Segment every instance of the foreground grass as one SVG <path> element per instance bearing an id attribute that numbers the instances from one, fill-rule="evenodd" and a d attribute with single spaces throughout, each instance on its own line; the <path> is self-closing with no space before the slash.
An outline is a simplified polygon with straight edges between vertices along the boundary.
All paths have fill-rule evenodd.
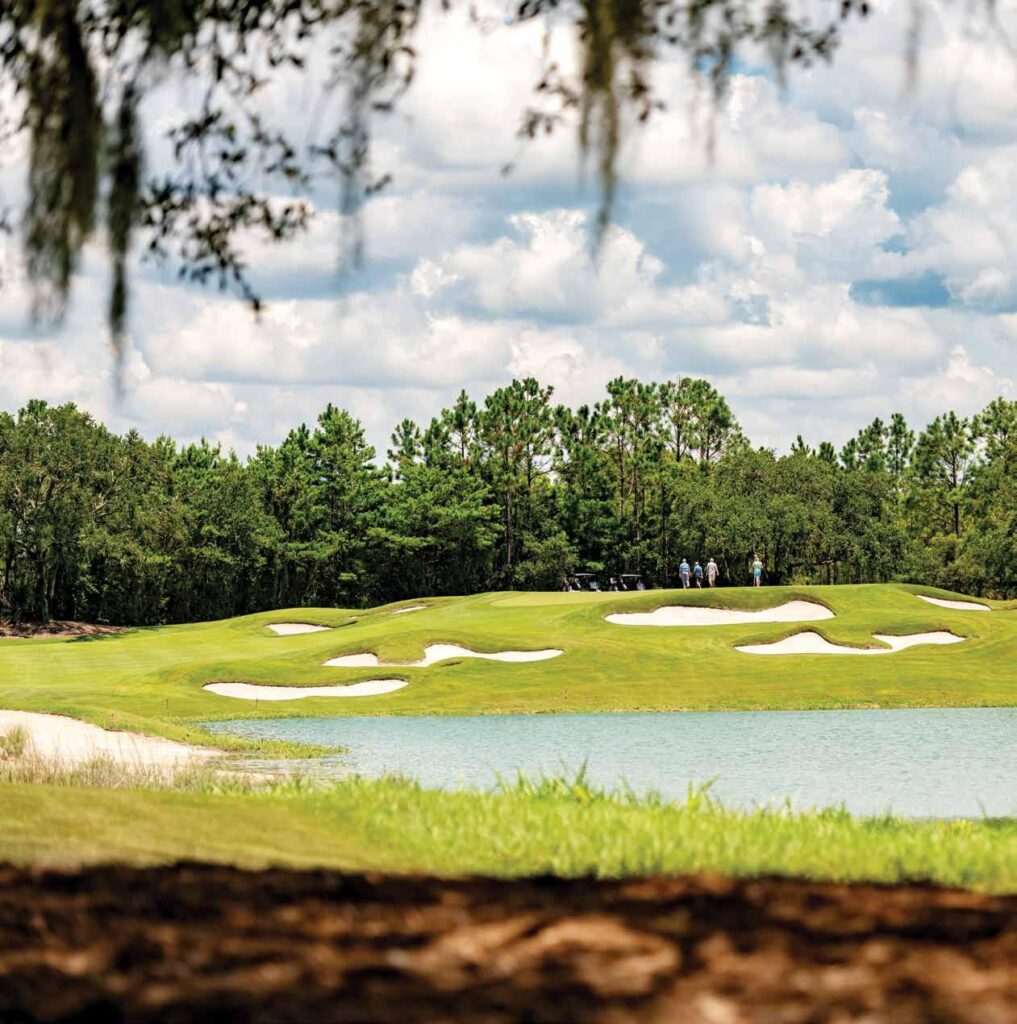
<path id="1" fill-rule="evenodd" d="M 990 614 L 943 610 L 917 599 L 917 593 L 949 594 L 918 586 L 875 585 L 606 594 L 502 593 L 429 601 L 426 610 L 396 616 L 389 607 L 357 612 L 323 609 L 286 610 L 219 622 L 131 631 L 123 635 L 87 640 L 0 640 L 0 707 L 67 714 L 109 727 L 134 729 L 194 743 L 241 743 L 210 738 L 197 722 L 228 718 L 378 714 L 477 714 L 567 711 L 734 710 L 1017 705 L 1017 604 L 995 603 Z M 634 611 L 680 602 L 759 609 L 797 598 L 827 604 L 837 617 L 812 624 L 762 624 L 690 628 L 640 628 L 607 624 L 603 617 L 615 610 Z M 923 647 L 862 661 L 850 656 L 753 657 L 734 651 L 735 644 L 772 641 L 804 629 L 814 629 L 832 641 L 852 645 L 874 644 L 870 634 L 950 630 L 967 642 L 946 647 Z M 339 700 L 322 698 L 256 704 L 217 696 L 201 689 L 209 681 L 245 681 L 296 685 L 352 682 L 380 676 L 406 678 L 408 687 L 383 696 Z M 562 647 L 563 657 L 526 665 L 455 659 L 428 668 L 328 669 L 321 663 L 336 655 L 369 651 L 391 661 L 413 660 L 434 642 L 455 642 L 481 651 Z M 273 636 L 265 626 L 281 621 L 308 621 L 333 626 L 329 631 L 290 637 Z"/>
<path id="2" fill-rule="evenodd" d="M 276 865 L 511 877 L 533 875 L 617 877 L 709 870 L 739 876 L 774 874 L 843 881 L 926 882 L 997 892 L 1017 892 L 1017 819 L 926 821 L 888 817 L 861 819 L 838 810 L 794 814 L 788 808 L 741 812 L 718 807 L 699 792 L 680 805 L 599 792 L 579 780 L 512 784 L 495 793 L 429 791 L 400 779 L 352 780 L 326 786 L 295 782 L 256 787 L 221 787 L 213 781 L 181 791 L 157 787 L 114 789 L 80 786 L 67 777 L 54 784 L 0 783 L 0 860 L 22 864 L 72 866 L 98 862 L 157 863 L 186 858 L 256 867 Z"/>

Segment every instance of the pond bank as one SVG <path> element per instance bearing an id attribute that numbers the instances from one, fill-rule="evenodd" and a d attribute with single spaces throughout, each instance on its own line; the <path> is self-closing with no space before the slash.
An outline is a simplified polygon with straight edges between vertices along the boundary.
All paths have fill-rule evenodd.
<path id="1" fill-rule="evenodd" d="M 210 731 L 243 737 L 348 747 L 348 755 L 302 762 L 297 770 L 325 775 L 403 773 L 432 788 L 489 787 L 501 776 L 575 773 L 584 767 L 592 784 L 608 788 L 628 785 L 637 793 L 655 791 L 668 798 L 683 798 L 689 787 L 712 783 L 711 794 L 729 806 L 746 807 L 791 799 L 796 807 L 844 806 L 854 814 L 896 813 L 916 817 L 971 817 L 1012 815 L 1017 809 L 1017 708 L 959 708 L 785 712 L 739 712 L 474 716 L 435 717 L 413 716 L 266 719 L 208 723 Z M 287 764 L 258 761 L 259 770 L 287 770 Z"/>

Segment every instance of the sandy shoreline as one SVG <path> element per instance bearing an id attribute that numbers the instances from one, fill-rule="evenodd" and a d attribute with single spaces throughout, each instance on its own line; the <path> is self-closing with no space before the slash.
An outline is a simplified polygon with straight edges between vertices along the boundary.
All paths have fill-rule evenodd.
<path id="1" fill-rule="evenodd" d="M 29 752 L 47 760 L 52 760 L 69 767 L 82 764 L 99 757 L 109 757 L 122 764 L 135 767 L 177 767 L 222 756 L 223 751 L 126 731 L 113 731 L 61 715 L 0 709 L 0 735 L 18 727 L 25 729 L 29 736 Z"/>

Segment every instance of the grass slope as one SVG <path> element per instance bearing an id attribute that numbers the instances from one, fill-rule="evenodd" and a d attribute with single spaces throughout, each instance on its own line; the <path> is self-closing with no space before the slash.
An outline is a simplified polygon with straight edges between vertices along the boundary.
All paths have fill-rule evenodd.
<path id="1" fill-rule="evenodd" d="M 840 881 L 922 881 L 997 892 L 1017 892 L 1017 820 L 912 821 L 890 817 L 859 819 L 837 810 L 796 814 L 780 810 L 737 812 L 718 807 L 695 794 L 679 805 L 607 795 L 589 789 L 579 780 L 520 784 L 498 793 L 425 791 L 405 780 L 351 780 L 322 790 L 283 786 L 249 793 L 91 788 L 74 786 L 0 784 L 0 860 L 20 864 L 71 866 L 102 862 L 153 864 L 186 858 L 251 867 L 275 865 L 520 877 L 534 875 L 621 877 L 710 870 L 738 876 L 781 875 Z"/>
<path id="2" fill-rule="evenodd" d="M 196 722 L 228 718 L 378 714 L 463 714 L 570 711 L 818 709 L 822 708 L 1017 705 L 1017 605 L 997 603 L 989 614 L 945 610 L 917 599 L 917 593 L 957 596 L 927 588 L 898 585 L 607 594 L 501 593 L 430 601 L 426 610 L 392 615 L 393 607 L 365 611 L 305 609 L 263 613 L 220 622 L 142 629 L 100 639 L 0 640 L 0 707 L 66 714 L 107 726 L 136 729 L 194 742 L 209 742 Z M 837 617 L 816 623 L 663 628 L 619 626 L 603 621 L 609 612 L 644 610 L 680 601 L 744 608 L 768 607 L 797 598 L 825 603 Z M 804 629 L 813 629 L 835 643 L 874 645 L 871 634 L 948 630 L 968 638 L 962 645 L 919 647 L 862 662 L 850 656 L 753 657 L 733 650 L 736 643 L 773 641 Z M 387 696 L 260 703 L 219 697 L 201 689 L 208 681 L 243 681 L 289 685 L 349 683 L 380 676 L 407 678 L 409 686 Z M 424 668 L 340 669 L 322 667 L 326 658 L 371 650 L 386 660 L 412 660 L 433 642 L 452 642 L 480 650 L 564 648 L 564 656 L 543 662 L 514 664 L 466 659 Z M 289 620 L 336 626 L 330 631 L 287 637 L 273 635 L 266 624 Z"/>

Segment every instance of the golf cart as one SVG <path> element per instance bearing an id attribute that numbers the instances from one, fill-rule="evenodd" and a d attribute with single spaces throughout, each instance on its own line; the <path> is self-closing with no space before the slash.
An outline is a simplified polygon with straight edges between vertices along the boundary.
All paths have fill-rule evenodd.
<path id="1" fill-rule="evenodd" d="M 600 592 L 600 585 L 597 576 L 592 573 L 575 573 L 570 579 L 570 590 Z"/>
<path id="2" fill-rule="evenodd" d="M 647 589 L 640 574 L 633 574 L 629 573 L 611 577 L 610 588 L 613 591 L 640 591 Z"/>

